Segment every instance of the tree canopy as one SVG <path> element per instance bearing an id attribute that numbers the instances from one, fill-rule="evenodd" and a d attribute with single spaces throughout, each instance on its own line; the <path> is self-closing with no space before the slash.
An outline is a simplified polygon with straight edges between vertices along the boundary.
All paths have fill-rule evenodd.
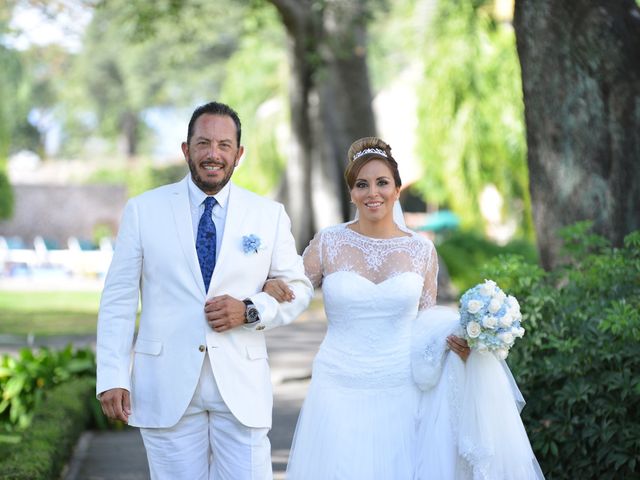
<path id="1" fill-rule="evenodd" d="M 358 136 L 379 134 L 371 107 L 374 96 L 388 92 L 408 71 L 419 72 L 410 85 L 418 99 L 416 132 L 411 132 L 416 120 L 380 112 L 416 138 L 412 155 L 423 168 L 421 179 L 414 185 L 431 208 L 451 208 L 462 218 L 465 227 L 484 232 L 489 222 L 483 217 L 480 196 L 492 188 L 502 197 L 502 222 L 517 225 L 516 233 L 533 238 L 521 76 L 510 13 L 500 15 L 496 7 L 509 1 L 361 0 L 246 0 L 221 4 L 199 0 L 143 2 L 120 0 L 77 0 L 94 12 L 78 52 L 52 46 L 20 51 L 1 45 L 3 104 L 0 108 L 0 154 L 23 147 L 40 150 L 47 134 L 45 119 L 55 118 L 62 126 L 61 156 L 87 158 L 109 163 L 122 156 L 144 159 L 150 155 L 159 139 L 151 132 L 150 111 L 177 111 L 175 131 L 183 132 L 193 106 L 215 98 L 230 104 L 239 112 L 244 123 L 246 154 L 235 180 L 264 194 L 279 195 L 291 210 L 294 225 L 300 225 L 301 247 L 317 228 L 351 217 L 342 177 L 347 146 Z M 66 3 L 18 0 L 4 3 L 0 11 L 0 26 L 5 32 L 14 6 L 25 3 L 53 14 Z M 175 160 L 180 160 L 179 141 L 175 141 Z"/>

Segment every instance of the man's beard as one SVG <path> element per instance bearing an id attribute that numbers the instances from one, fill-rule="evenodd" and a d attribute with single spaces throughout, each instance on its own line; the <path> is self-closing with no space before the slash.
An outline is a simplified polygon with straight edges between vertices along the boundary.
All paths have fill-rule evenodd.
<path id="1" fill-rule="evenodd" d="M 234 167 L 230 166 L 228 171 L 223 169 L 225 173 L 224 177 L 218 181 L 209 181 L 202 179 L 198 173 L 196 166 L 190 155 L 188 156 L 188 164 L 194 184 L 200 188 L 204 192 L 210 194 L 216 194 L 228 183 L 234 171 Z"/>

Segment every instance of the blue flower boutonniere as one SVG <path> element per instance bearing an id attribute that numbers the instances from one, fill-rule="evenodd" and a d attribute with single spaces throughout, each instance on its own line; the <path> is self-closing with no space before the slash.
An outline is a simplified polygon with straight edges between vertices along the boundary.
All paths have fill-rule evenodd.
<path id="1" fill-rule="evenodd" d="M 249 234 L 251 235 L 246 235 L 242 237 L 243 245 L 243 250 L 245 254 L 253 252 L 258 253 L 258 251 L 262 246 L 260 238 L 253 234 Z"/>

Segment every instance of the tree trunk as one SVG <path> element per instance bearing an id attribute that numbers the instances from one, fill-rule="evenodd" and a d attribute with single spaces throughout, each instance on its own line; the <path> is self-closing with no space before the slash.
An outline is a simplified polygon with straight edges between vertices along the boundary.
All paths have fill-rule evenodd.
<path id="1" fill-rule="evenodd" d="M 281 199 L 286 206 L 292 222 L 292 232 L 297 243 L 298 250 L 302 251 L 313 233 L 315 216 L 312 208 L 311 169 L 314 144 L 312 129 L 313 115 L 310 105 L 313 99 L 313 70 L 310 60 L 315 44 L 314 40 L 317 35 L 318 28 L 312 16 L 308 15 L 306 2 L 276 1 L 272 2 L 279 11 L 288 34 L 291 75 L 289 90 L 290 113 L 292 133 L 292 138 L 287 155 L 287 165 L 281 191 Z"/>
<path id="2" fill-rule="evenodd" d="M 514 23 L 522 72 L 530 183 L 533 214 L 542 264 L 547 269 L 555 267 L 561 260 L 557 229 L 580 220 L 592 220 L 596 231 L 610 239 L 614 245 L 620 245 L 626 234 L 640 228 L 640 11 L 634 0 L 516 0 Z"/>
<path id="3" fill-rule="evenodd" d="M 137 113 L 129 110 L 122 114 L 120 123 L 122 143 L 122 151 L 123 153 L 129 161 L 134 161 L 137 155 L 138 151 L 139 125 L 140 120 Z"/>
<path id="4" fill-rule="evenodd" d="M 288 158 L 283 198 L 292 220 L 293 232 L 300 250 L 305 247 L 315 232 L 322 227 L 343 221 L 349 217 L 349 199 L 343 178 L 347 150 L 352 141 L 359 137 L 375 134 L 375 125 L 366 59 L 366 1 L 330 0 L 320 3 L 313 0 L 270 0 L 279 12 L 288 33 L 291 64 L 290 108 L 293 139 Z"/>

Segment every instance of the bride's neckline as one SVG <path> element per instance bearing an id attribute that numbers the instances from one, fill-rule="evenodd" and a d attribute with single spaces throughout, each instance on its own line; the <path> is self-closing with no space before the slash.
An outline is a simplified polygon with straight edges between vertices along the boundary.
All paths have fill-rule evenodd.
<path id="1" fill-rule="evenodd" d="M 374 237 L 369 236 L 359 232 L 351 227 L 358 221 L 353 219 L 351 222 L 344 224 L 344 228 L 356 236 L 365 239 L 378 242 L 392 241 L 396 241 L 406 239 L 411 239 L 413 236 L 411 232 L 404 229 L 396 224 L 399 231 L 405 233 L 402 235 L 382 238 Z"/>

